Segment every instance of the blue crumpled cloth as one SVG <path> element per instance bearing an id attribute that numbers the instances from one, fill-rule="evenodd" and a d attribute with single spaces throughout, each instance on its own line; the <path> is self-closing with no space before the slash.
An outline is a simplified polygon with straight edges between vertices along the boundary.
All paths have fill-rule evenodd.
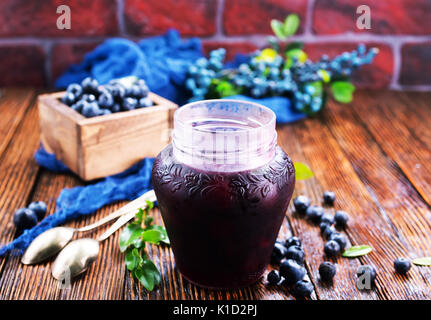
<path id="1" fill-rule="evenodd" d="M 63 75 L 58 78 L 55 84 L 57 88 L 64 88 L 71 83 L 79 82 L 89 75 L 103 84 L 112 79 L 133 75 L 145 80 L 152 91 L 180 105 L 187 102 L 187 91 L 184 85 L 188 68 L 196 59 L 203 56 L 201 41 L 197 38 L 193 38 L 183 41 L 176 30 L 169 30 L 166 34 L 145 39 L 137 43 L 126 39 L 118 38 L 109 39 L 87 54 L 80 64 L 71 66 Z M 305 117 L 305 115 L 295 111 L 289 99 L 285 97 L 275 97 L 260 99 L 254 99 L 244 96 L 234 96 L 238 99 L 256 102 L 265 105 L 275 112 L 278 123 L 287 123 L 296 121 Z M 248 60 L 250 56 L 238 54 L 234 61 L 225 63 L 225 68 L 235 68 L 240 64 Z"/>
<path id="2" fill-rule="evenodd" d="M 63 189 L 57 199 L 57 207 L 56 212 L 46 217 L 36 226 L 26 231 L 10 243 L 0 248 L 0 256 L 4 256 L 8 251 L 20 255 L 39 234 L 49 229 L 63 224 L 68 221 L 81 216 L 92 214 L 97 210 L 108 204 L 123 200 L 131 200 L 135 199 L 152 188 L 151 179 L 151 172 L 154 160 L 151 158 L 146 158 L 125 171 L 119 174 L 107 177 L 95 183 L 84 186 L 80 186 L 69 189 Z M 36 152 L 35 157 L 36 161 L 43 167 L 55 172 L 63 172 L 68 171 L 67 167 L 55 158 L 55 156 L 46 152 L 42 147 Z"/>

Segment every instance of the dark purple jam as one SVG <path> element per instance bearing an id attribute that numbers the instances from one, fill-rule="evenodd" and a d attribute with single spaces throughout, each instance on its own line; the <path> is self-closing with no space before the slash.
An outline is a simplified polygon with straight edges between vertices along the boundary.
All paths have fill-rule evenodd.
<path id="1" fill-rule="evenodd" d="M 168 145 L 155 160 L 152 175 L 152 179 L 158 202 L 171 242 L 177 268 L 188 280 L 203 287 L 216 288 L 235 288 L 247 286 L 257 281 L 261 276 L 270 260 L 272 250 L 294 189 L 295 180 L 294 167 L 289 157 L 278 146 L 274 157 L 269 163 L 256 169 L 238 172 L 226 172 L 204 171 L 193 168 L 177 161 L 173 154 L 172 146 Z"/>

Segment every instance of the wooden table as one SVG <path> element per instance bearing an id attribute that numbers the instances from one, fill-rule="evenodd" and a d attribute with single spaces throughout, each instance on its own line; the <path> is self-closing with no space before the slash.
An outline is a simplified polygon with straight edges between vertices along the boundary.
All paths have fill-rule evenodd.
<path id="1" fill-rule="evenodd" d="M 319 117 L 278 127 L 279 143 L 295 161 L 307 163 L 315 173 L 315 178 L 297 182 L 295 196 L 301 193 L 310 196 L 314 203 L 320 203 L 323 190 L 334 190 L 337 196 L 335 209 L 343 209 L 350 213 L 351 219 L 346 233 L 351 244 L 369 244 L 375 249 L 370 255 L 355 259 L 339 258 L 334 260 L 339 267 L 334 284 L 330 286 L 319 283 L 318 266 L 324 259 L 322 240 L 318 228 L 295 216 L 290 205 L 279 237 L 299 236 L 304 242 L 308 275 L 315 287 L 314 299 L 431 299 L 431 267 L 413 266 L 407 277 L 394 273 L 393 262 L 396 257 L 431 257 L 431 93 L 356 92 L 354 102 L 349 105 L 341 105 L 331 102 Z M 175 270 L 174 258 L 169 248 L 153 247 L 150 253 L 162 274 L 162 284 L 156 291 L 149 293 L 129 275 L 118 247 L 119 232 L 102 244 L 100 257 L 85 274 L 77 278 L 69 289 L 59 289 L 50 273 L 51 263 L 32 266 L 21 266 L 18 257 L 8 256 L 0 259 L 0 299 L 293 299 L 285 289 L 267 286 L 264 279 L 251 287 L 239 290 L 217 291 L 202 289 L 191 284 Z M 39 145 L 39 133 L 35 91 L 26 89 L 5 89 L 1 91 L 0 106 L 0 244 L 14 239 L 15 232 L 12 221 L 14 211 L 34 200 L 48 201 L 50 213 L 55 210 L 55 200 L 61 189 L 84 184 L 72 174 L 54 174 L 41 168 L 34 162 L 33 155 Z M 367 291 L 358 290 L 355 285 L 357 268 L 362 264 L 373 264 L 378 274 L 375 289 Z M 119 203 L 105 208 L 90 217 L 71 222 L 69 226 L 81 226 L 96 220 L 123 204 Z M 157 221 L 161 223 L 159 212 L 154 212 Z"/>

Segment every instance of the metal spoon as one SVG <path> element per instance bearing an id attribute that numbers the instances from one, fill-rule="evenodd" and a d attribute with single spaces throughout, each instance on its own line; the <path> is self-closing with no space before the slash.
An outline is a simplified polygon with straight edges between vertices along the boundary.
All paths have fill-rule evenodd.
<path id="1" fill-rule="evenodd" d="M 75 240 L 69 243 L 59 254 L 55 260 L 53 265 L 52 272 L 53 277 L 58 280 L 62 280 L 68 278 L 70 279 L 86 271 L 91 263 L 96 260 L 99 252 L 99 243 L 106 239 L 135 216 L 135 212 L 133 211 L 120 217 L 109 229 L 96 239 L 86 238 Z"/>
<path id="2" fill-rule="evenodd" d="M 156 200 L 155 195 L 153 190 L 147 192 L 140 197 L 131 202 L 107 216 L 92 224 L 80 228 L 60 227 L 53 228 L 44 232 L 34 239 L 25 252 L 21 260 L 22 264 L 35 264 L 41 262 L 54 255 L 62 249 L 72 238 L 75 232 L 85 232 L 96 228 L 127 213 L 134 211 L 141 207 L 146 206 L 146 200 L 154 202 Z"/>

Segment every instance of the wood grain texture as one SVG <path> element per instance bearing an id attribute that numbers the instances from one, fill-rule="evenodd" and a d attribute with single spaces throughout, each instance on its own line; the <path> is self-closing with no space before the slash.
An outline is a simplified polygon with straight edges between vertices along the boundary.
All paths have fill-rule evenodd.
<path id="1" fill-rule="evenodd" d="M 323 253 L 323 242 L 318 227 L 297 216 L 291 203 L 278 237 L 285 239 L 293 234 L 303 239 L 308 276 L 316 289 L 311 299 L 431 299 L 431 268 L 413 266 L 407 277 L 394 273 L 393 260 L 398 257 L 414 258 L 431 254 L 431 174 L 429 167 L 431 152 L 431 93 L 364 92 L 356 92 L 353 105 L 341 105 L 331 102 L 320 116 L 278 127 L 279 143 L 295 161 L 307 163 L 315 173 L 315 177 L 306 181 L 298 181 L 294 195 L 307 194 L 315 204 L 321 204 L 323 190 L 336 191 L 337 200 L 334 208 L 324 207 L 327 212 L 343 209 L 350 213 L 351 220 L 347 229 L 343 231 L 351 244 L 370 244 L 374 249 L 373 253 L 358 259 L 335 258 L 330 260 L 337 264 L 337 275 L 332 285 L 324 284 L 319 280 L 318 268 L 321 261 L 328 260 Z M 253 286 L 236 290 L 210 290 L 200 288 L 183 279 L 176 269 L 172 251 L 167 246 L 149 246 L 148 253 L 162 274 L 162 284 L 150 294 L 126 271 L 123 254 L 118 249 L 119 231 L 102 244 L 98 259 L 87 272 L 75 279 L 70 289 L 59 289 L 50 272 L 52 261 L 35 266 L 21 266 L 18 257 L 8 256 L 0 259 L 0 299 L 207 299 L 211 300 L 228 299 L 293 299 L 287 290 L 268 285 L 265 276 Z M 32 90 L 6 91 L 0 101 L 0 111 L 7 111 L 0 118 L 0 133 L 6 133 L 6 139 L 0 144 L 0 190 L 0 243 L 13 239 L 14 229 L 11 222 L 13 211 L 33 200 L 46 200 L 51 213 L 55 210 L 55 200 L 61 190 L 86 183 L 72 174 L 54 174 L 39 168 L 32 158 L 39 142 L 37 128 L 38 119 Z M 357 268 L 365 263 L 376 267 L 378 275 L 375 287 L 371 290 L 358 290 L 355 285 Z M 124 204 L 118 203 L 102 209 L 90 216 L 69 222 L 67 226 L 82 226 L 97 220 Z M 20 108 L 15 119 L 6 105 L 14 105 Z M 157 208 L 153 213 L 157 224 L 164 223 Z M 94 232 L 77 235 L 95 237 L 106 228 Z M 91 124 L 95 119 L 84 119 Z M 269 265 L 266 273 L 273 268 Z"/>

